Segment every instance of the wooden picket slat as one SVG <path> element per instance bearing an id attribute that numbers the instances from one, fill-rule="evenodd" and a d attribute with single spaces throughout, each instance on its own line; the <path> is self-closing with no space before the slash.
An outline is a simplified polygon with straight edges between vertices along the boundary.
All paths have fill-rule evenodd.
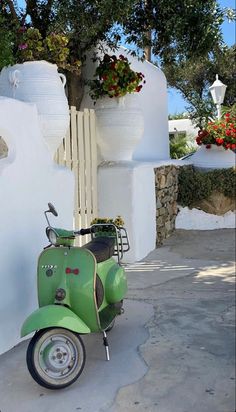
<path id="1" fill-rule="evenodd" d="M 90 188 L 91 189 L 87 190 L 86 197 L 86 206 L 87 218 L 90 224 L 91 218 L 92 200 L 91 191 L 92 193 L 91 176 L 91 157 L 90 136 L 89 117 L 89 113 L 88 109 L 84 109 L 84 139 L 85 153 L 85 157 L 86 177 L 85 175 L 86 188 Z"/>
<path id="2" fill-rule="evenodd" d="M 55 160 L 59 165 L 64 165 L 73 171 L 75 178 L 74 214 L 74 226 L 77 230 L 82 227 L 85 228 L 89 226 L 93 218 L 97 216 L 97 156 L 96 133 L 95 113 L 94 110 L 84 109 L 84 112 L 76 111 L 76 107 L 71 107 L 70 114 L 70 127 L 67 134 L 55 155 Z M 81 245 L 90 239 L 88 236 L 78 237 L 76 244 Z"/>
<path id="3" fill-rule="evenodd" d="M 74 173 L 75 179 L 75 188 L 78 188 L 78 177 L 79 173 L 78 154 L 78 148 L 77 121 L 77 116 L 76 109 L 75 107 L 71 107 L 71 111 L 72 119 L 70 127 L 71 135 L 71 149 L 72 165 L 72 169 Z M 79 205 L 79 194 L 78 190 L 75 190 L 74 199 L 74 220 L 78 213 Z"/>
<path id="4" fill-rule="evenodd" d="M 95 114 L 94 110 L 90 110 L 90 135 L 91 155 L 91 185 L 92 203 L 93 207 L 92 212 L 91 210 L 93 216 L 98 216 L 97 203 L 97 151 L 97 145 L 95 135 L 96 137 L 96 131 Z"/>
<path id="5" fill-rule="evenodd" d="M 86 221 L 86 196 L 85 175 L 85 160 L 84 139 L 84 114 L 80 112 L 79 112 L 77 116 L 78 122 L 78 134 L 80 137 L 78 141 L 79 147 L 78 145 L 79 163 L 80 170 L 79 177 L 79 193 L 80 197 L 79 212 L 79 219 L 80 217 L 79 227 L 85 227 Z"/>

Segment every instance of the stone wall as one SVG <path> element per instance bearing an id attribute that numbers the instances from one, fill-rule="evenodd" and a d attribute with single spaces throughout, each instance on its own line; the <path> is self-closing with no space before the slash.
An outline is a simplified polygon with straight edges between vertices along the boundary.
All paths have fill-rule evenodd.
<path id="1" fill-rule="evenodd" d="M 8 152 L 8 148 L 3 138 L 0 135 L 0 159 L 6 157 L 7 157 Z"/>
<path id="2" fill-rule="evenodd" d="M 163 240 L 171 235 L 175 228 L 175 221 L 178 210 L 177 206 L 178 186 L 178 178 L 179 166 L 171 165 L 166 165 L 154 169 L 155 173 L 156 206 L 156 219 L 157 241 L 157 245 L 162 244 Z"/>

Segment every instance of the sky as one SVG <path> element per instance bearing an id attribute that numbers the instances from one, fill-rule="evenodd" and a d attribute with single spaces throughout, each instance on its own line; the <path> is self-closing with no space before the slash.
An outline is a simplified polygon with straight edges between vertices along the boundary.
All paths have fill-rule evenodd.
<path id="1" fill-rule="evenodd" d="M 168 88 L 168 113 L 173 115 L 174 114 L 182 113 L 186 111 L 187 102 L 184 100 L 179 92 L 172 88 Z M 232 46 L 235 42 L 235 22 L 229 23 L 226 19 L 222 26 L 223 39 L 228 46 Z M 235 7 L 235 1 L 233 0 L 220 0 L 219 3 L 221 7 L 228 7 L 234 9 Z M 219 74 L 219 79 L 220 77 L 220 72 Z"/>

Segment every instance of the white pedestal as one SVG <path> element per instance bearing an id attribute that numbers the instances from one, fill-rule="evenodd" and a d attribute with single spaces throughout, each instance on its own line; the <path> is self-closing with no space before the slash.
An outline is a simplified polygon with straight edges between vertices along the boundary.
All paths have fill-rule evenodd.
<path id="1" fill-rule="evenodd" d="M 118 215 L 121 215 L 125 222 L 125 226 L 128 232 L 131 249 L 124 256 L 123 262 L 130 263 L 141 260 L 151 251 L 155 248 L 156 240 L 156 211 L 155 188 L 155 180 L 153 166 L 149 164 L 138 162 L 128 161 L 126 162 L 111 162 L 100 165 L 98 173 L 98 213 L 99 217 L 109 217 L 114 218 Z"/>
<path id="2" fill-rule="evenodd" d="M 230 149 L 226 150 L 221 146 L 214 145 L 212 144 L 210 149 L 207 149 L 205 145 L 200 146 L 196 152 L 192 155 L 190 159 L 194 166 L 197 167 L 209 169 L 221 169 L 235 167 L 236 157 L 234 152 Z"/>

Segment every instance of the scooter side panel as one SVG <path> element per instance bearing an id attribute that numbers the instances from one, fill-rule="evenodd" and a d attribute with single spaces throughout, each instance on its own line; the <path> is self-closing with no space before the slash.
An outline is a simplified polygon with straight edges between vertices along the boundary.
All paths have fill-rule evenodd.
<path id="1" fill-rule="evenodd" d="M 108 260 L 98 264 L 98 275 L 102 282 L 105 293 L 104 297 L 104 301 L 99 310 L 101 311 L 107 304 L 119 302 L 121 300 L 123 300 L 127 292 L 127 281 L 123 267 L 117 264 L 117 262 L 112 258 Z"/>
<path id="2" fill-rule="evenodd" d="M 81 334 L 85 334 L 90 332 L 90 330 L 86 324 L 77 316 L 69 309 L 63 306 L 57 305 L 48 305 L 40 308 L 33 312 L 25 321 L 22 326 L 21 331 L 21 337 L 25 336 L 34 331 L 51 327 L 58 327 L 65 328 L 70 330 Z"/>
<path id="3" fill-rule="evenodd" d="M 105 285 L 106 296 L 106 300 L 110 303 L 115 303 L 120 301 L 123 300 L 127 292 L 127 280 L 123 268 L 119 266 L 118 267 L 112 266 L 107 275 Z"/>

